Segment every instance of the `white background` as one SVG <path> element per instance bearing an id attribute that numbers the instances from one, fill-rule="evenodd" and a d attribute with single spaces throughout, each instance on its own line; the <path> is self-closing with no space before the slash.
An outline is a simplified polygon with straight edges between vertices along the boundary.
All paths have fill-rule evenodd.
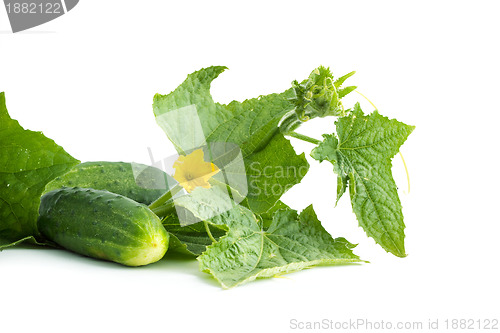
<path id="1" fill-rule="evenodd" d="M 291 319 L 303 321 L 366 319 L 373 321 L 424 321 L 438 319 L 443 332 L 445 319 L 499 319 L 498 255 L 499 251 L 498 137 L 500 72 L 498 1 L 246 1 L 83 1 L 67 15 L 23 33 L 11 34 L 4 8 L 0 7 L 0 91 L 5 91 L 10 114 L 26 128 L 40 130 L 82 161 L 109 160 L 149 163 L 148 146 L 161 158 L 174 151 L 154 120 L 151 106 L 154 93 L 168 93 L 184 80 L 187 74 L 206 66 L 224 65 L 230 68 L 213 83 L 213 99 L 223 103 L 286 90 L 293 79 L 303 79 L 318 65 L 330 66 L 336 76 L 356 69 L 357 74 L 349 80 L 376 104 L 381 113 L 417 127 L 402 149 L 411 177 L 410 194 L 400 157 L 395 156 L 394 171 L 404 209 L 408 258 L 400 259 L 386 253 L 359 228 L 346 195 L 334 209 L 336 182 L 331 165 L 310 160 L 311 170 L 301 184 L 286 194 L 285 201 L 299 211 L 312 202 L 321 221 L 331 233 L 359 244 L 355 252 L 371 264 L 315 268 L 277 278 L 257 281 L 225 292 L 207 274 L 199 272 L 196 261 L 165 260 L 147 267 L 133 269 L 89 259 L 59 250 L 11 249 L 0 252 L 0 332 L 289 332 Z M 299 131 L 317 137 L 333 129 L 333 118 L 310 122 Z M 367 112 L 373 108 L 355 93 L 345 104 L 359 100 Z M 293 141 L 299 151 L 310 151 L 310 144 Z"/>

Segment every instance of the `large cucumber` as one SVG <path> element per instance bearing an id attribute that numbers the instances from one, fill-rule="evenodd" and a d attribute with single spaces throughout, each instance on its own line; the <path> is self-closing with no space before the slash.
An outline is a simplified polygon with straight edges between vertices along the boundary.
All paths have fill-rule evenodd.
<path id="1" fill-rule="evenodd" d="M 159 261 L 164 255 L 168 249 L 169 236 L 158 217 L 144 205 L 123 196 L 106 191 L 76 187 L 58 189 L 45 194 L 41 199 L 41 203 L 39 211 L 38 227 L 43 236 L 67 249 L 83 255 L 105 260 L 113 261 L 128 266 L 140 266 Z"/>
<path id="2" fill-rule="evenodd" d="M 137 163 L 115 162 L 100 162 L 87 162 L 79 164 L 63 175 L 56 178 L 47 185 L 44 193 L 64 187 L 75 187 L 90 188 L 107 191 L 123 195 L 136 201 L 148 205 L 168 191 L 169 176 L 161 170 L 153 167 Z"/>

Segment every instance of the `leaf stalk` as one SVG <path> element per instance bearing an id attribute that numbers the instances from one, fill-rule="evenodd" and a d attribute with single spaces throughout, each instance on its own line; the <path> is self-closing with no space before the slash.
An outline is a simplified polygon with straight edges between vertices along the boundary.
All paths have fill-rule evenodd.
<path id="1" fill-rule="evenodd" d="M 310 143 L 317 145 L 321 143 L 322 141 L 313 138 L 296 132 L 290 132 L 285 135 Z"/>

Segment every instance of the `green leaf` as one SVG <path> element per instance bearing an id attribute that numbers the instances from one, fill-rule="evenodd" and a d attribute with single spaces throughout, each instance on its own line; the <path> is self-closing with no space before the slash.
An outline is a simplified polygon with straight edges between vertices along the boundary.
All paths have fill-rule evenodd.
<path id="1" fill-rule="evenodd" d="M 351 251 L 354 246 L 342 238 L 333 239 L 318 220 L 311 206 L 306 209 L 298 216 L 296 211 L 292 210 L 280 201 L 261 217 L 255 215 L 247 208 L 230 201 L 222 189 L 215 187 L 207 189 L 203 188 L 197 188 L 190 194 L 176 199 L 177 213 L 181 216 L 186 214 L 181 211 L 184 209 L 200 220 L 206 221 L 214 227 L 221 227 L 228 231 L 225 236 L 220 235 L 217 242 L 207 247 L 203 254 L 197 258 L 200 263 L 200 269 L 213 275 L 221 284 L 226 289 L 255 279 L 259 277 L 268 277 L 300 270 L 309 266 L 342 264 L 362 261 Z"/>
<path id="2" fill-rule="evenodd" d="M 248 178 L 248 192 L 245 204 L 254 212 L 259 214 L 265 212 L 272 207 L 287 190 L 297 183 L 299 183 L 309 170 L 309 164 L 303 154 L 297 155 L 287 139 L 278 133 L 264 149 L 252 155 L 248 156 L 245 161 L 247 180 Z"/>
<path id="3" fill-rule="evenodd" d="M 337 191 L 336 204 L 337 206 L 338 202 L 342 196 L 345 192 L 347 188 L 348 182 L 348 176 L 344 175 L 342 176 L 338 176 L 337 179 Z"/>
<path id="4" fill-rule="evenodd" d="M 272 223 L 273 219 L 276 212 L 280 210 L 288 210 L 292 209 L 281 201 L 277 201 L 275 205 L 267 211 L 264 213 L 260 214 L 260 217 L 263 223 L 263 226 L 266 230 Z"/>
<path id="5" fill-rule="evenodd" d="M 336 88 L 340 88 L 345 81 L 356 73 L 357 72 L 353 71 L 349 73 L 342 76 L 335 80 L 334 85 Z"/>
<path id="6" fill-rule="evenodd" d="M 279 134 L 278 125 L 282 117 L 294 108 L 289 99 L 293 94 L 291 89 L 279 94 L 272 94 L 239 102 L 234 101 L 226 105 L 214 102 L 210 93 L 210 84 L 226 67 L 214 66 L 191 73 L 181 85 L 168 95 L 155 95 L 153 108 L 158 123 L 180 154 L 211 143 L 229 143 L 238 147 L 245 164 L 247 174 L 247 185 L 251 182 L 255 173 L 266 173 L 267 185 L 262 182 L 254 182 L 249 191 L 246 204 L 257 212 L 263 212 L 270 208 L 283 193 L 301 180 L 300 176 L 283 177 L 279 169 L 292 167 L 305 173 L 309 167 L 304 155 L 297 156 L 289 141 Z M 222 170 L 224 166 L 212 161 Z M 273 168 L 264 169 L 270 162 Z M 265 172 L 271 170 L 277 171 L 271 174 Z M 273 185 L 274 191 L 269 190 Z"/>
<path id="7" fill-rule="evenodd" d="M 352 253 L 353 245 L 343 238 L 333 239 L 327 231 L 322 227 L 311 206 L 305 209 L 299 216 L 297 212 L 289 209 L 275 211 L 271 225 L 267 228 L 263 228 L 263 222 L 256 217 L 251 211 L 241 206 L 236 206 L 231 210 L 211 219 L 211 223 L 228 226 L 229 230 L 226 236 L 207 248 L 207 251 L 197 258 L 200 263 L 200 270 L 209 273 L 225 288 L 230 288 L 260 278 L 271 277 L 300 270 L 308 267 L 322 265 L 337 265 L 362 261 Z"/>
<path id="8" fill-rule="evenodd" d="M 30 236 L 39 236 L 36 224 L 41 195 L 47 183 L 56 177 L 66 172 L 78 162 L 53 141 L 47 138 L 40 132 L 35 132 L 23 129 L 16 120 L 10 118 L 6 106 L 4 93 L 0 93 L 0 145 L 1 149 L 0 158 L 0 238 L 5 242 L 12 243 Z"/>
<path id="9" fill-rule="evenodd" d="M 353 91 L 358 87 L 356 86 L 349 86 L 344 88 L 343 88 L 338 91 L 339 98 L 343 98 L 344 97 Z"/>
<path id="10" fill-rule="evenodd" d="M 400 257 L 406 256 L 404 245 L 404 227 L 402 209 L 396 186 L 391 170 L 392 164 L 391 160 L 412 131 L 414 127 L 383 116 L 376 111 L 369 115 L 364 115 L 357 103 L 354 110 L 347 116 L 337 120 L 336 125 L 338 138 L 333 134 L 324 136 L 324 141 L 312 151 L 311 156 L 319 161 L 328 160 L 333 164 L 335 173 L 339 176 L 341 182 L 338 186 L 337 201 L 344 192 L 348 182 L 353 210 L 365 232 L 386 250 Z"/>
<path id="11" fill-rule="evenodd" d="M 189 75 L 187 79 L 171 93 L 167 95 L 155 94 L 153 108 L 157 120 L 179 152 L 185 151 L 195 147 L 184 148 L 193 136 L 203 135 L 194 145 L 200 146 L 205 142 L 230 142 L 238 145 L 245 157 L 265 147 L 278 130 L 277 125 L 284 114 L 294 108 L 288 99 L 291 95 L 291 89 L 281 94 L 274 94 L 246 100 L 242 102 L 234 101 L 226 105 L 214 102 L 210 93 L 211 82 L 221 74 L 227 68 L 222 66 L 212 66 L 195 72 Z M 170 112 L 195 105 L 202 128 L 202 133 L 191 133 L 185 122 L 174 124 L 164 124 L 160 117 Z M 191 119 L 190 126 L 197 119 Z M 168 125 L 172 126 L 165 129 Z"/>

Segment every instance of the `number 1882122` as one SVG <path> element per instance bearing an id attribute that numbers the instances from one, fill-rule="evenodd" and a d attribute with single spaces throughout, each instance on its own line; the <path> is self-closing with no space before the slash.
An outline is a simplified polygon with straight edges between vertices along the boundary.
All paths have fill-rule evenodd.
<path id="1" fill-rule="evenodd" d="M 60 3 L 39 3 L 41 4 L 25 2 L 20 3 L 7 3 L 6 6 L 7 11 L 10 15 L 11 13 L 18 14 L 62 14 L 62 7 Z"/>

